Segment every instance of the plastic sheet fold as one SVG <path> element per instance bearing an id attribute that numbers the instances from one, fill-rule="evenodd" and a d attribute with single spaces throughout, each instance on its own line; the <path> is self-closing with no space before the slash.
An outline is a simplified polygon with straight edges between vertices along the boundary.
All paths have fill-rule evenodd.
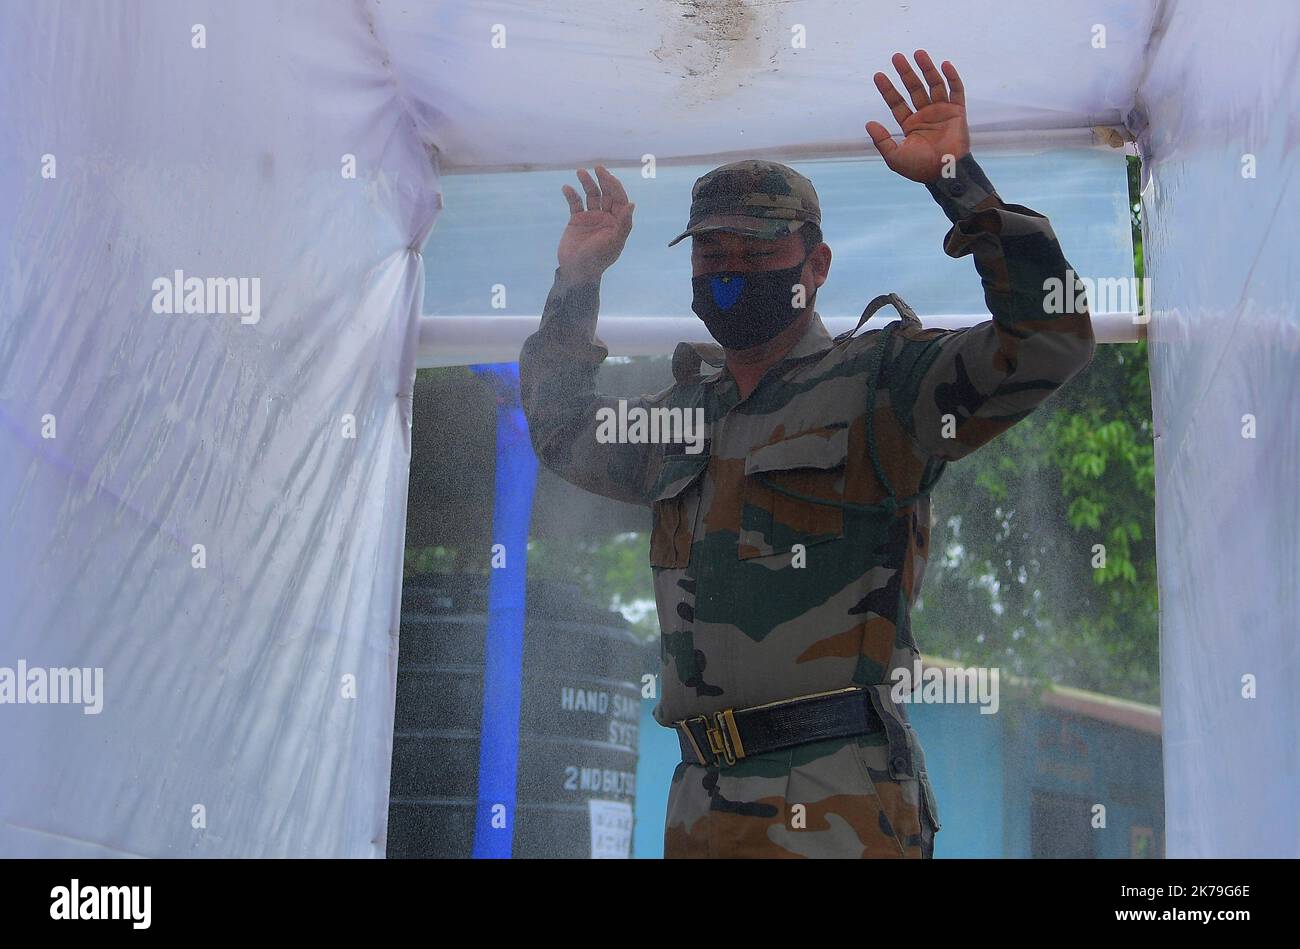
<path id="1" fill-rule="evenodd" d="M 4 4 L 0 9 L 0 166 L 0 641 L 0 668 L 102 670 L 102 709 L 88 716 L 80 703 L 0 705 L 0 855 L 380 856 L 384 853 L 415 333 L 424 282 L 418 248 L 432 224 L 440 196 L 436 166 L 363 3 L 245 3 Z"/>
<path id="2" fill-rule="evenodd" d="M 1300 857 L 1300 657 L 1297 602 L 1300 577 L 1300 318 L 1294 289 L 1300 284 L 1293 228 L 1300 212 L 1296 63 L 1300 60 L 1300 8 L 1280 0 L 1234 12 L 1196 3 L 1166 3 L 1131 117 L 1146 161 L 1143 191 L 1146 260 L 1154 305 L 1150 334 L 1153 405 L 1156 427 L 1156 492 L 1167 840 L 1169 857 Z"/>

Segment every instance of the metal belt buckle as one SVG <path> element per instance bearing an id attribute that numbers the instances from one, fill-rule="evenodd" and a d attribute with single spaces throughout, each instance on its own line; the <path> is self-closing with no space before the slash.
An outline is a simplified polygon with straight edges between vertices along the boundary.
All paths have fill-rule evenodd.
<path id="1" fill-rule="evenodd" d="M 705 728 L 711 750 L 716 758 L 720 757 L 730 767 L 738 760 L 745 757 L 744 751 L 735 722 L 733 709 L 728 708 L 714 714 L 712 728 L 705 720 Z"/>
<path id="2" fill-rule="evenodd" d="M 707 766 L 711 763 L 700 747 L 690 727 L 692 723 L 699 723 L 704 729 L 714 761 L 721 761 L 729 767 L 745 757 L 745 751 L 736 726 L 733 709 L 726 709 L 712 715 L 712 724 L 708 715 L 702 715 L 678 721 L 673 724 L 686 738 L 700 765 Z"/>

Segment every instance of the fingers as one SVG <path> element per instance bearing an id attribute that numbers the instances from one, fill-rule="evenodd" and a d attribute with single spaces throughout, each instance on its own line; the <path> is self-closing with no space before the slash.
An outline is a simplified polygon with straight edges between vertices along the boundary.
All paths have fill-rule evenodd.
<path id="1" fill-rule="evenodd" d="M 943 72 L 948 81 L 950 89 L 950 101 L 954 104 L 965 106 L 964 85 L 954 65 L 948 61 L 944 61 L 942 65 Z"/>
<path id="2" fill-rule="evenodd" d="M 578 169 L 577 174 L 587 198 L 586 209 L 590 211 L 603 210 L 602 195 L 597 183 L 586 169 Z"/>
<path id="3" fill-rule="evenodd" d="M 898 148 L 898 143 L 894 142 L 887 129 L 880 123 L 872 121 L 866 124 L 866 129 L 879 153 L 887 159 L 890 153 Z"/>
<path id="4" fill-rule="evenodd" d="M 596 165 L 596 179 L 585 169 L 578 169 L 576 173 L 586 195 L 586 211 L 615 211 L 628 206 L 628 196 L 621 183 L 604 165 Z M 568 201 L 571 213 L 578 213 L 584 210 L 581 200 L 574 189 L 565 184 L 561 189 Z"/>
<path id="5" fill-rule="evenodd" d="M 949 102 L 949 96 L 944 79 L 936 68 L 928 53 L 924 49 L 919 49 L 914 53 L 917 63 L 921 69 L 922 76 L 928 85 L 928 94 L 931 102 Z"/>
<path id="6" fill-rule="evenodd" d="M 886 104 L 890 109 L 893 116 L 901 127 L 904 121 L 913 114 L 908 107 L 905 101 L 892 84 L 888 77 L 882 72 L 876 72 L 873 77 L 874 82 Z"/>
<path id="7" fill-rule="evenodd" d="M 604 205 L 607 210 L 616 210 L 628 204 L 628 197 L 623 187 L 616 177 L 603 166 L 597 165 L 595 170 L 602 190 Z"/>
<path id="8" fill-rule="evenodd" d="M 562 191 L 568 203 L 571 214 L 577 214 L 583 212 L 583 206 L 582 201 L 575 189 L 566 184 L 562 186 Z"/>
<path id="9" fill-rule="evenodd" d="M 912 68 L 906 57 L 901 53 L 895 53 L 891 60 L 911 98 L 913 104 L 918 110 L 929 104 L 930 100 L 925 87 Z"/>

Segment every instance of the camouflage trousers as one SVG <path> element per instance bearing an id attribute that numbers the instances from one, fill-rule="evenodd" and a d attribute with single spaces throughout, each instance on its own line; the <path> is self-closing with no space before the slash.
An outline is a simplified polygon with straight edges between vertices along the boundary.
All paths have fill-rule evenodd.
<path id="1" fill-rule="evenodd" d="M 665 858 L 931 858 L 940 820 L 920 743 L 910 725 L 903 725 L 891 738 L 884 732 L 821 741 L 743 759 L 730 767 L 707 767 L 683 762 L 676 767 L 669 792 L 664 847 Z"/>

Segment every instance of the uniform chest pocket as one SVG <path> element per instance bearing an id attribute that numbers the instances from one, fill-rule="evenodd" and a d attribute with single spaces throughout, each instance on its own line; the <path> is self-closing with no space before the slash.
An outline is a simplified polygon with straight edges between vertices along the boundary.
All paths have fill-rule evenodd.
<path id="1" fill-rule="evenodd" d="M 741 560 L 787 553 L 797 544 L 807 546 L 842 537 L 844 533 L 844 504 L 848 432 L 846 427 L 829 426 L 798 433 L 782 440 L 752 449 L 746 457 L 738 555 Z"/>
<path id="2" fill-rule="evenodd" d="M 707 467 L 709 459 L 706 454 L 686 455 L 686 454 L 666 456 L 651 491 L 652 505 L 652 523 L 650 553 L 650 562 L 654 567 L 683 568 L 688 565 L 693 542 L 699 492 L 691 490 L 698 487 L 700 477 Z"/>

